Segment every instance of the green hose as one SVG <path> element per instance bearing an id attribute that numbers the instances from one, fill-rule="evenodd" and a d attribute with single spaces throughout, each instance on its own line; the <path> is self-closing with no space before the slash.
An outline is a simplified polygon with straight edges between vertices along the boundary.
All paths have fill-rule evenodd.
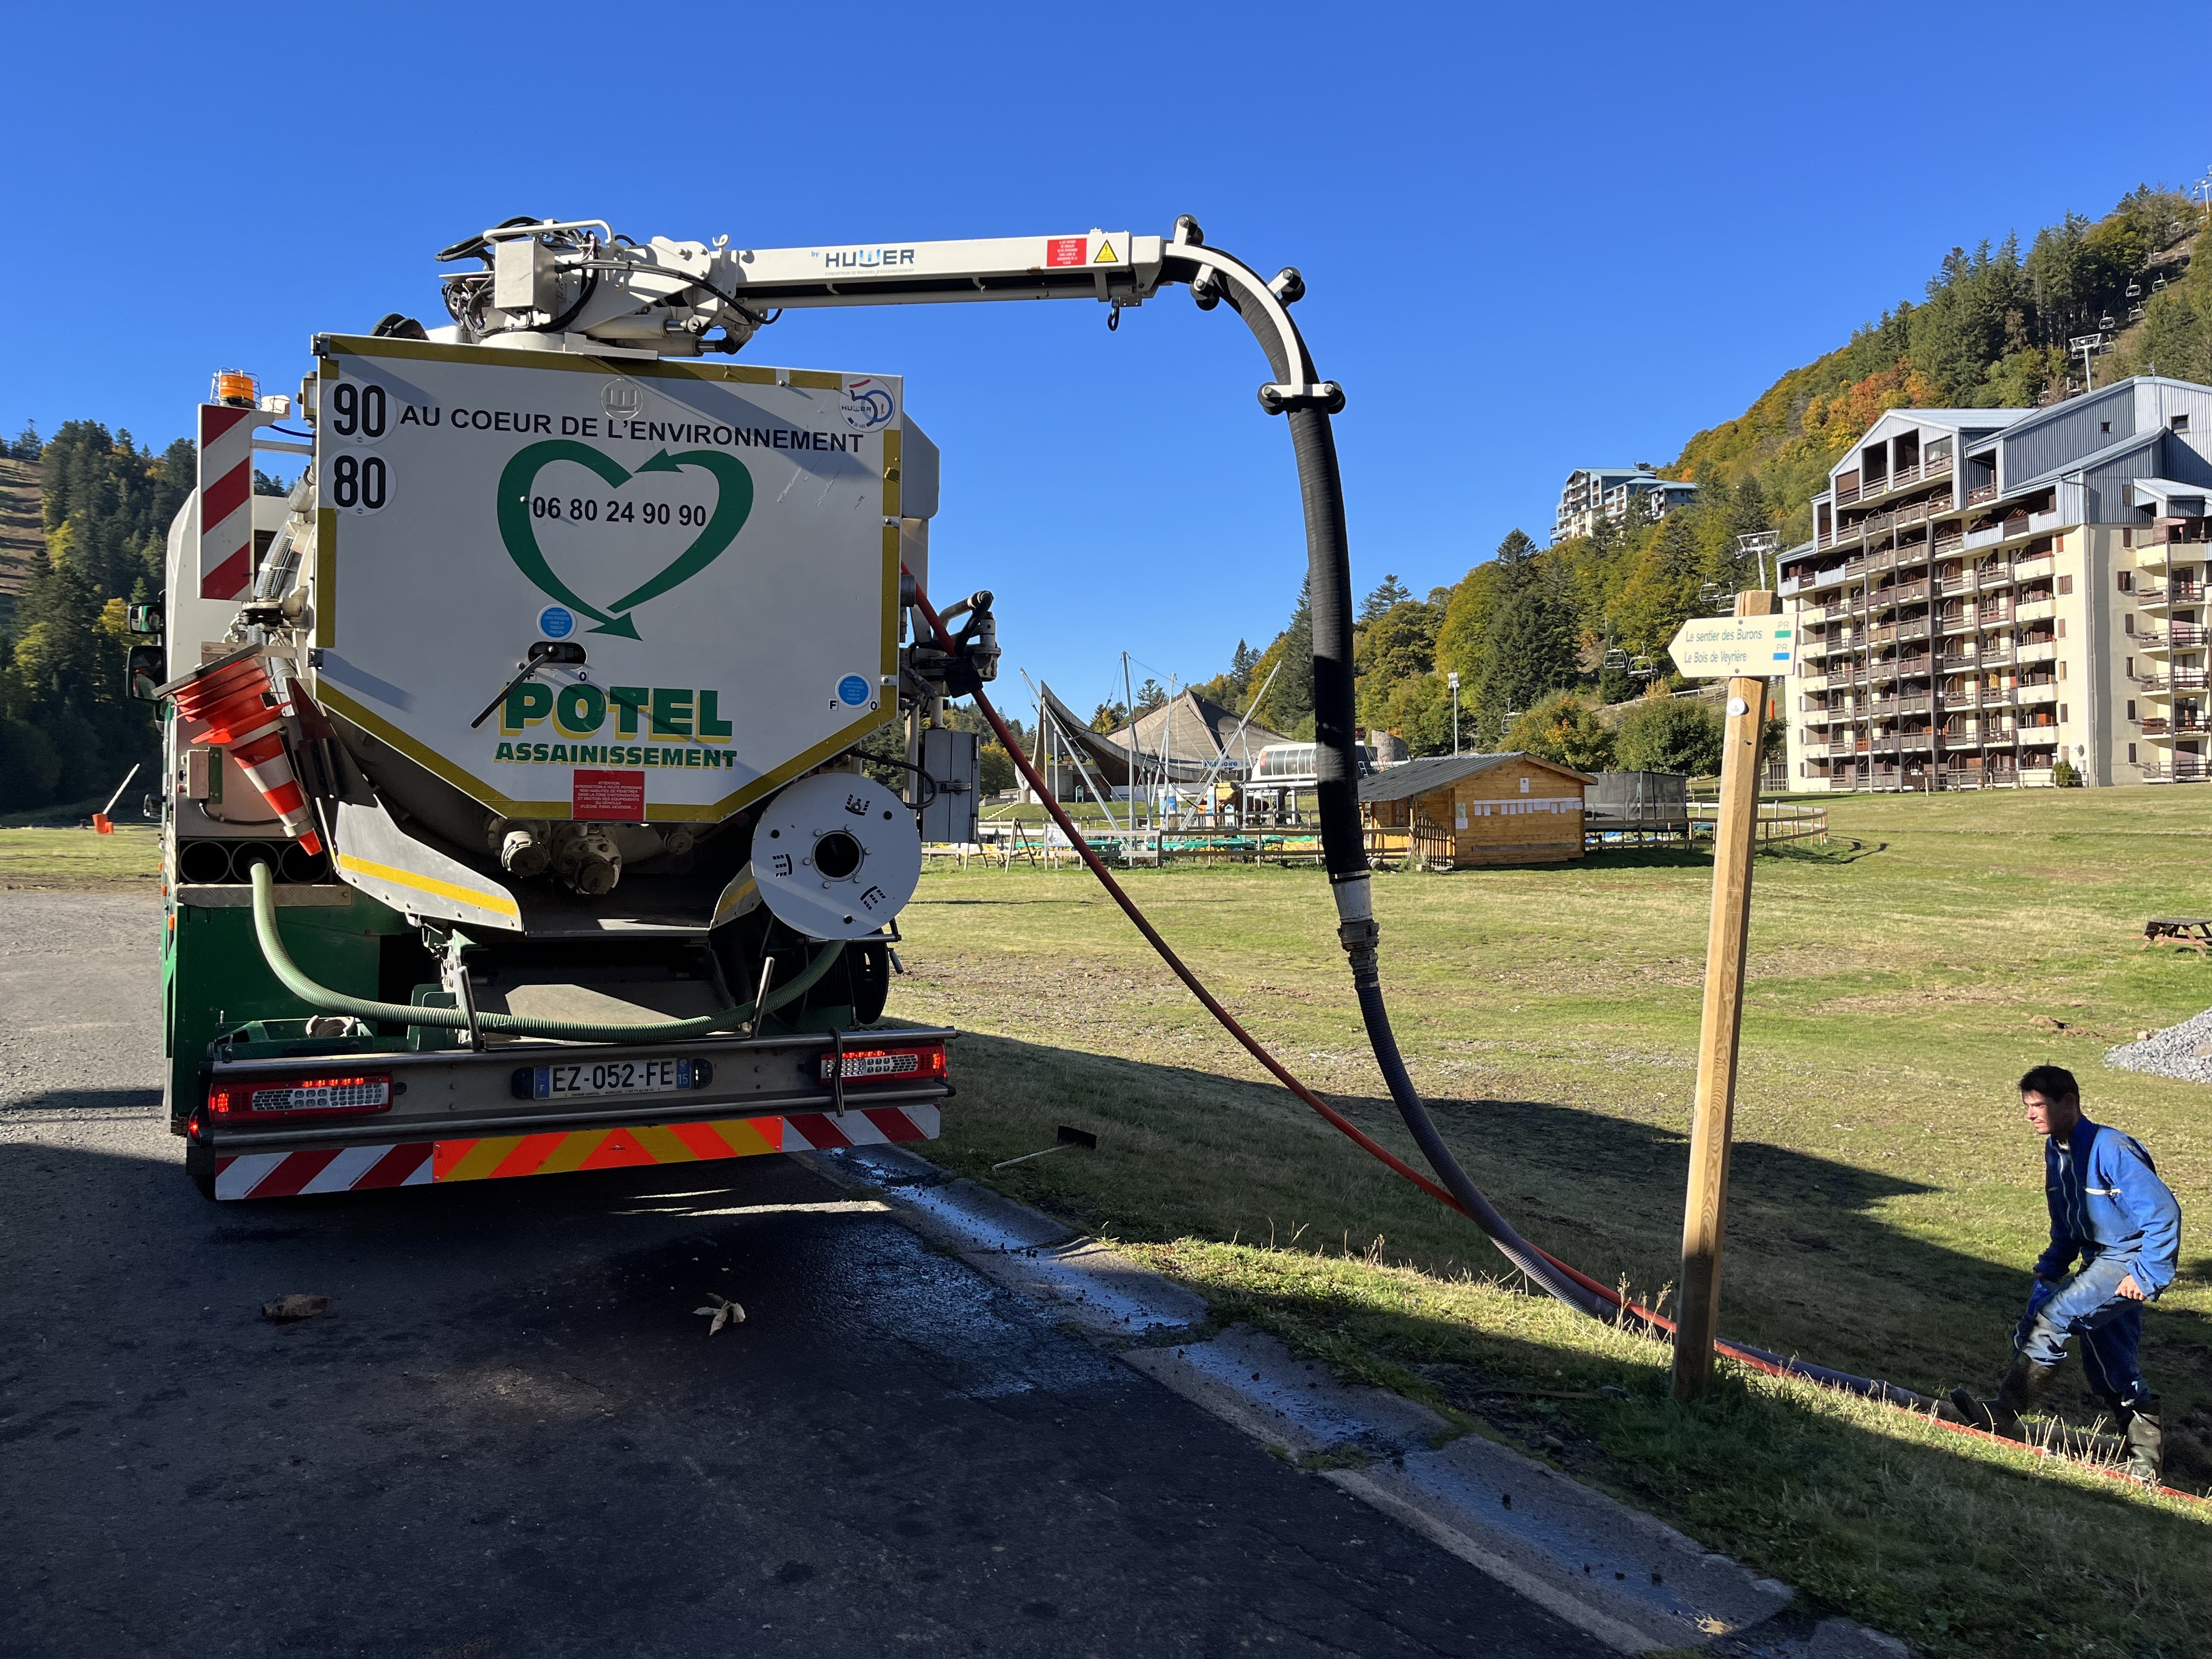
<path id="1" fill-rule="evenodd" d="M 273 877 L 267 863 L 257 861 L 251 868 L 255 929 L 260 949 L 271 972 L 289 992 L 313 1008 L 359 1019 L 455 1030 L 468 1030 L 469 1018 L 461 1009 L 397 1005 L 352 997 L 324 987 L 307 976 L 289 957 L 278 932 Z M 605 1024 L 479 1012 L 476 1026 L 487 1032 L 585 1042 L 634 1043 L 682 1041 L 732 1030 L 754 1018 L 754 1004 L 749 1003 L 716 1013 L 683 1020 L 629 1024 Z M 842 956 L 843 942 L 828 942 L 798 975 L 767 994 L 763 1012 L 771 1012 L 806 994 Z"/>

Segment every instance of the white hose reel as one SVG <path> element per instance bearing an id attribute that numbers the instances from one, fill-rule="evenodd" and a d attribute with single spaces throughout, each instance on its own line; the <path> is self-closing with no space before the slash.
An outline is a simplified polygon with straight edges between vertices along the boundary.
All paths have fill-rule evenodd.
<path id="1" fill-rule="evenodd" d="M 875 933 L 906 906 L 917 885 L 922 861 L 921 843 L 913 810 L 884 786 L 863 775 L 842 772 L 814 774 L 784 788 L 765 808 L 753 834 L 751 869 L 763 902 L 777 919 L 803 935 L 823 940 L 861 939 Z"/>

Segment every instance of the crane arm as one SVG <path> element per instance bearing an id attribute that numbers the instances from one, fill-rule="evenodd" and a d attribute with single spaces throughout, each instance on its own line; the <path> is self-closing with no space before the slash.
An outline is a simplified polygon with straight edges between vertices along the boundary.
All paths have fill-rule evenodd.
<path id="1" fill-rule="evenodd" d="M 1319 380 L 1288 309 L 1305 291 L 1298 271 L 1287 267 L 1271 281 L 1219 250 L 1205 246 L 1198 223 L 1185 215 L 1167 238 L 1115 232 L 779 248 L 743 248 L 656 238 L 647 243 L 591 234 L 605 222 L 510 222 L 446 250 L 441 259 L 480 258 L 486 269 L 447 277 L 447 305 L 465 338 L 482 343 L 589 350 L 593 343 L 678 356 L 738 349 L 780 309 L 1052 299 L 1090 299 L 1119 307 L 1139 305 L 1165 283 L 1187 284 L 1203 309 L 1226 301 L 1252 327 L 1277 376 L 1259 392 L 1268 413 L 1342 408 L 1341 389 Z"/>

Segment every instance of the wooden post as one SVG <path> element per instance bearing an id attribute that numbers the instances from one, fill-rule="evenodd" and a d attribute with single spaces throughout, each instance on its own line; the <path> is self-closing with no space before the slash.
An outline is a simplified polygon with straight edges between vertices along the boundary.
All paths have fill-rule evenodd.
<path id="1" fill-rule="evenodd" d="M 1718 1320 L 1719 1293 L 1753 865 L 1757 842 L 1761 732 L 1765 716 L 1766 680 L 1741 676 L 1728 681 L 1728 714 L 1715 830 L 1715 874 L 1705 985 L 1672 1383 L 1674 1398 L 1686 1401 L 1701 1397 L 1710 1384 Z M 1738 617 L 1771 615 L 1778 607 L 1771 592 L 1739 593 L 1735 613 Z"/>

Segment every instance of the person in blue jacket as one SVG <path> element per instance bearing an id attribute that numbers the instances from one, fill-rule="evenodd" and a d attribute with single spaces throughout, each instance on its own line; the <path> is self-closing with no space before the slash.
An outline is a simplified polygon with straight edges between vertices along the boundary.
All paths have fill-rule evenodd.
<path id="1" fill-rule="evenodd" d="M 2051 1220 L 2051 1242 L 2034 1266 L 2035 1285 L 2014 1337 L 2014 1358 L 1993 1398 L 1978 1399 L 1962 1388 L 1953 1390 L 1951 1400 L 1966 1422 L 2011 1437 L 2021 1437 L 2021 1413 L 2033 1407 L 2063 1361 L 2071 1339 L 2081 1338 L 2085 1381 L 2121 1424 L 2128 1449 L 2124 1472 L 2151 1485 L 2161 1478 L 2163 1441 L 2157 1396 L 2151 1391 L 2136 1363 L 2143 1309 L 2171 1284 L 2178 1269 L 2181 1212 L 2143 1146 L 2130 1135 L 2083 1116 L 2076 1080 L 2069 1071 L 2046 1064 L 2028 1071 L 2019 1085 L 2028 1121 L 2045 1141 L 2046 1198 Z"/>

